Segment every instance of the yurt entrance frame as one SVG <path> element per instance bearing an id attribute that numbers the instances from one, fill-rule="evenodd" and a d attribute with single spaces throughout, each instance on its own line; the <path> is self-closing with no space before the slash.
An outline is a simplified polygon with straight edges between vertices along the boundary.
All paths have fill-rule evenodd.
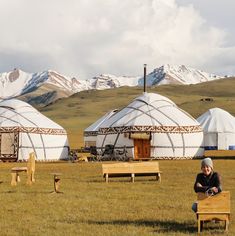
<path id="1" fill-rule="evenodd" d="M 144 159 L 150 159 L 150 140 L 142 139 L 134 139 L 134 158 L 135 160 Z"/>
<path id="2" fill-rule="evenodd" d="M 0 132 L 0 159 L 3 161 L 16 161 L 18 158 L 19 140 L 19 132 Z"/>
<path id="3" fill-rule="evenodd" d="M 150 143 L 151 137 L 151 133 L 147 132 L 149 133 L 130 133 L 130 134 L 129 138 L 133 139 L 134 145 L 134 158 L 135 160 L 144 159 L 150 159 L 150 150 L 151 146 Z"/>

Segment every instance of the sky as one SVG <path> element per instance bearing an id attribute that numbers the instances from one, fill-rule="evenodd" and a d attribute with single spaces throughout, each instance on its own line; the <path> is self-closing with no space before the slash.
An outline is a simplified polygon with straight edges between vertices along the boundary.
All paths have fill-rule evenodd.
<path id="1" fill-rule="evenodd" d="M 235 31 L 233 15 L 235 8 L 235 1 L 229 0 L 111 0 L 0 0 L 0 73 L 7 72 L 17 68 L 30 73 L 41 72 L 49 69 L 54 70 L 64 75 L 81 79 L 88 79 L 101 74 L 112 74 L 118 76 L 138 76 L 143 74 L 143 64 L 147 64 L 147 72 L 150 73 L 153 69 L 165 64 L 184 65 L 218 75 L 235 75 Z"/>

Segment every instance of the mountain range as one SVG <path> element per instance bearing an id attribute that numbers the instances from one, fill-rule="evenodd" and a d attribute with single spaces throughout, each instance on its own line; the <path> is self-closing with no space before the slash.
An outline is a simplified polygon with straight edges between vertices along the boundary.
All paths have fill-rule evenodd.
<path id="1" fill-rule="evenodd" d="M 63 75 L 55 71 L 50 70 L 36 73 L 28 73 L 16 68 L 12 71 L 8 72 L 0 73 L 0 99 L 6 99 L 16 97 L 31 103 L 32 104 L 42 104 L 46 105 L 62 97 L 67 97 L 75 93 L 85 90 L 101 90 L 126 86 L 143 86 L 144 82 L 143 76 L 118 76 L 107 74 L 103 74 L 94 77 L 88 80 L 73 78 Z M 154 70 L 146 76 L 146 82 L 147 86 L 156 86 L 166 84 L 195 84 L 223 78 L 223 77 L 210 74 L 202 71 L 187 67 L 184 65 L 178 65 L 180 66 L 166 64 Z"/>

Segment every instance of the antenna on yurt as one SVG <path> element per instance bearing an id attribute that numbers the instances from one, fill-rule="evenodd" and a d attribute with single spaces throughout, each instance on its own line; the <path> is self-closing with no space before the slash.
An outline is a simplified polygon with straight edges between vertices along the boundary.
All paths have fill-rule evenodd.
<path id="1" fill-rule="evenodd" d="M 147 64 L 144 64 L 144 94 L 146 91 L 146 70 Z"/>

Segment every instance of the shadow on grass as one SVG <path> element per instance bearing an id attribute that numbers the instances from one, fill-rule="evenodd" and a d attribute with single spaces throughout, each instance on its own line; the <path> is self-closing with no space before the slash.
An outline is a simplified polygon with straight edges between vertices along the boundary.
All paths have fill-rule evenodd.
<path id="1" fill-rule="evenodd" d="M 156 233 L 174 233 L 178 232 L 188 234 L 188 233 L 192 234 L 197 233 L 197 226 L 196 221 L 191 221 L 179 222 L 170 220 L 166 221 L 162 221 L 158 220 L 154 221 L 146 220 L 138 220 L 134 221 L 128 220 L 124 220 L 104 221 L 100 221 L 90 220 L 86 223 L 90 224 L 107 225 L 126 226 L 130 225 L 131 226 L 149 227 L 154 229 L 153 232 Z M 208 224 L 210 225 L 205 225 L 205 227 L 203 231 L 206 232 L 210 231 L 210 233 L 224 235 L 225 232 L 223 227 L 220 225 L 213 224 L 213 225 Z"/>
<path id="2" fill-rule="evenodd" d="M 132 221 L 130 220 L 124 220 L 104 221 L 100 221 L 90 220 L 89 219 L 88 224 L 111 225 L 118 225 L 123 226 L 123 225 L 127 226 L 128 225 L 146 227 L 157 228 L 159 228 L 153 231 L 158 233 L 163 232 L 178 232 L 193 233 L 197 232 L 197 230 L 195 222 L 189 221 L 182 223 L 174 221 L 165 221 L 155 220 L 157 221 L 141 220 Z"/>
<path id="3" fill-rule="evenodd" d="M 111 181 L 109 178 L 109 183 L 118 183 L 120 182 L 131 183 L 133 184 L 130 178 L 127 177 L 123 178 L 115 178 L 117 179 L 111 178 Z M 158 183 L 160 182 L 155 180 L 157 179 L 135 179 L 135 182 L 143 183 L 143 182 L 147 183 L 150 182 L 154 182 Z M 105 179 L 104 178 L 102 179 L 98 179 L 100 180 L 93 178 L 95 179 L 91 179 L 87 181 L 87 180 L 83 182 L 96 183 L 105 183 Z"/>
<path id="4" fill-rule="evenodd" d="M 38 194 L 53 195 L 51 194 L 55 192 L 53 191 L 21 191 L 17 189 L 13 189 L 15 190 L 11 190 L 0 192 L 2 194 L 15 194 L 17 193 L 30 195 L 29 194 L 33 195 Z"/>

